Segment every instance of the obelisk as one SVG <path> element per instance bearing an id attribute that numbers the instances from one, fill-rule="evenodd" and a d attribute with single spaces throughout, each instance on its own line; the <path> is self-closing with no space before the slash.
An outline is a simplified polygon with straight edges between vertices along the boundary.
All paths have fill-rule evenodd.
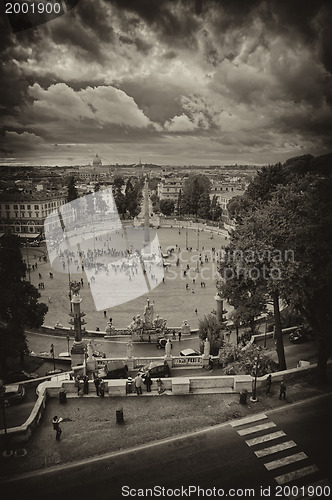
<path id="1" fill-rule="evenodd" d="M 145 179 L 144 192 L 144 247 L 147 247 L 150 243 L 150 231 L 149 224 L 150 226 L 149 219 L 149 196 L 148 181 L 146 177 Z"/>

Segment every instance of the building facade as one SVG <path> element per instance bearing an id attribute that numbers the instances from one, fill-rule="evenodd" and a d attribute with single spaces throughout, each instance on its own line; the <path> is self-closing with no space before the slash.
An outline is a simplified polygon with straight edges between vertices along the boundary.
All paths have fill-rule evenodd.
<path id="1" fill-rule="evenodd" d="M 53 211 L 66 204 L 66 195 L 65 190 L 52 192 L 47 192 L 32 190 L 27 190 L 23 192 L 9 193 L 2 193 L 0 200 L 0 233 L 15 234 L 31 241 L 37 239 L 44 238 L 44 223 L 46 216 Z M 69 222 L 73 220 L 73 212 L 69 206 L 63 210 L 63 220 Z"/>
<path id="2" fill-rule="evenodd" d="M 183 189 L 183 183 L 187 177 L 183 178 L 168 177 L 164 177 L 158 184 L 157 193 L 160 200 L 169 200 L 178 201 L 179 192 Z"/>

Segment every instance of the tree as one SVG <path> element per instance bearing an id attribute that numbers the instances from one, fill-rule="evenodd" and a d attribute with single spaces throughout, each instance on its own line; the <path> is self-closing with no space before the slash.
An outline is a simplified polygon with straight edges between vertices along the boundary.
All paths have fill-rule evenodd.
<path id="1" fill-rule="evenodd" d="M 190 175 L 188 179 L 184 183 L 182 197 L 182 205 L 184 214 L 191 214 L 198 215 L 199 202 L 200 196 L 204 193 L 210 194 L 210 183 L 209 178 L 202 174 L 196 175 Z"/>
<path id="2" fill-rule="evenodd" d="M 140 210 L 141 191 L 142 187 L 141 183 L 137 179 L 132 181 L 130 178 L 127 181 L 125 191 L 125 201 L 126 209 L 129 213 L 130 217 L 134 217 L 137 216 Z"/>
<path id="3" fill-rule="evenodd" d="M 262 278 L 261 285 L 266 291 L 266 297 L 273 299 L 278 358 L 281 370 L 283 366 L 282 355 L 283 349 L 279 308 L 279 300 L 292 307 L 304 316 L 319 339 L 319 348 L 317 369 L 319 380 L 325 380 L 327 361 L 332 351 L 332 317 L 331 313 L 332 297 L 332 269 L 331 256 L 332 234 L 332 183 L 331 170 L 326 167 L 326 163 L 331 164 L 332 154 L 317 159 L 307 156 L 288 161 L 286 165 L 267 168 L 260 177 L 262 184 L 256 178 L 246 197 L 246 210 L 239 210 L 238 225 L 231 240 L 232 247 L 245 251 L 251 252 L 251 259 L 244 259 L 246 272 L 256 267 Z M 265 179 L 272 177 L 275 181 L 269 186 Z"/>
<path id="4" fill-rule="evenodd" d="M 182 213 L 182 190 L 180 189 L 178 194 L 177 205 L 177 215 L 180 217 Z"/>
<path id="5" fill-rule="evenodd" d="M 218 201 L 218 199 L 216 195 L 213 195 L 211 202 L 210 211 L 210 216 L 212 221 L 219 221 L 221 217 L 222 213 L 222 209 Z"/>
<path id="6" fill-rule="evenodd" d="M 206 339 L 210 342 L 210 351 L 212 355 L 217 355 L 220 348 L 224 339 L 224 335 L 220 324 L 214 314 L 209 314 L 199 321 L 198 335 L 203 343 Z"/>
<path id="7" fill-rule="evenodd" d="M 70 176 L 68 180 L 67 189 L 67 201 L 68 203 L 78 198 L 78 193 L 75 184 L 75 178 L 74 176 Z"/>
<path id="8" fill-rule="evenodd" d="M 157 194 L 153 193 L 152 194 L 150 197 L 152 204 L 153 211 L 156 213 L 160 211 L 160 200 Z"/>
<path id="9" fill-rule="evenodd" d="M 163 199 L 165 200 L 160 200 L 160 210 L 164 215 L 169 216 L 174 212 L 175 203 L 173 200 Z"/>
<path id="10" fill-rule="evenodd" d="M 113 187 L 112 185 L 113 190 L 114 200 L 119 214 L 123 216 L 125 215 L 126 211 L 126 200 L 125 196 L 122 191 L 122 188 L 124 184 L 124 178 L 120 176 L 116 176 L 113 181 Z"/>
<path id="11" fill-rule="evenodd" d="M 0 294 L 2 298 L 0 302 L 0 320 L 3 322 L 0 333 L 1 343 L 0 355 L 1 373 L 6 374 L 6 360 L 8 356 L 14 353 L 20 353 L 22 359 L 27 347 L 24 331 L 26 327 L 37 328 L 41 326 L 48 308 L 45 304 L 37 302 L 40 296 L 39 291 L 30 283 L 24 279 L 26 274 L 26 267 L 23 262 L 20 250 L 20 242 L 18 237 L 14 235 L 8 235 L 1 238 L 0 257 Z"/>
<path id="12" fill-rule="evenodd" d="M 198 207 L 197 212 L 198 216 L 205 219 L 209 219 L 210 217 L 210 211 L 211 205 L 210 198 L 208 192 L 205 191 L 200 195 L 198 203 Z"/>

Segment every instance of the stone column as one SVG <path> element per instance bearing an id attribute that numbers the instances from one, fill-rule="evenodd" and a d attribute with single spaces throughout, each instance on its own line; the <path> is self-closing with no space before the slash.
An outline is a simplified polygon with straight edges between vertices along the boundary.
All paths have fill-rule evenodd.
<path id="1" fill-rule="evenodd" d="M 130 338 L 129 340 L 126 347 L 127 350 L 126 363 L 128 367 L 129 372 L 130 371 L 134 370 L 134 363 L 133 350 L 133 346 L 132 341 Z"/>
<path id="2" fill-rule="evenodd" d="M 221 324 L 222 324 L 223 318 L 223 300 L 222 298 L 218 293 L 214 298 L 216 301 L 217 314 L 216 314 L 218 322 Z"/>
<path id="3" fill-rule="evenodd" d="M 173 359 L 171 353 L 171 344 L 170 339 L 168 339 L 165 345 L 165 354 L 164 358 L 167 363 L 170 369 L 173 365 Z"/>
<path id="4" fill-rule="evenodd" d="M 77 282 L 73 282 L 71 285 L 71 289 L 73 293 L 71 301 L 73 308 L 73 312 L 69 313 L 72 318 L 69 323 L 74 326 L 75 338 L 71 351 L 71 363 L 72 367 L 83 364 L 85 359 L 87 350 L 85 342 L 83 342 L 82 337 L 82 331 L 81 326 L 85 324 L 85 320 L 81 318 L 85 317 L 85 313 L 80 311 L 80 305 L 82 301 L 79 292 L 81 285 Z"/>

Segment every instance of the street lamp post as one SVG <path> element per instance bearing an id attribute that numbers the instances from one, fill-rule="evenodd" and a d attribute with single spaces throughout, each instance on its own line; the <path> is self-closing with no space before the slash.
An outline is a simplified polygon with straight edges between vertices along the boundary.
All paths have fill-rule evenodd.
<path id="1" fill-rule="evenodd" d="M 268 348 L 267 347 L 267 330 L 268 316 L 266 316 L 265 328 L 264 337 L 264 349 Z"/>
<path id="2" fill-rule="evenodd" d="M 257 402 L 258 401 L 257 394 L 257 379 L 259 360 L 259 353 L 258 355 L 255 359 L 255 374 L 253 390 L 252 395 L 253 396 L 249 399 L 253 402 Z"/>
<path id="3" fill-rule="evenodd" d="M 53 363 L 53 368 L 55 372 L 55 365 L 54 350 L 54 345 L 52 342 L 51 346 L 51 350 L 50 351 L 52 355 Z"/>

